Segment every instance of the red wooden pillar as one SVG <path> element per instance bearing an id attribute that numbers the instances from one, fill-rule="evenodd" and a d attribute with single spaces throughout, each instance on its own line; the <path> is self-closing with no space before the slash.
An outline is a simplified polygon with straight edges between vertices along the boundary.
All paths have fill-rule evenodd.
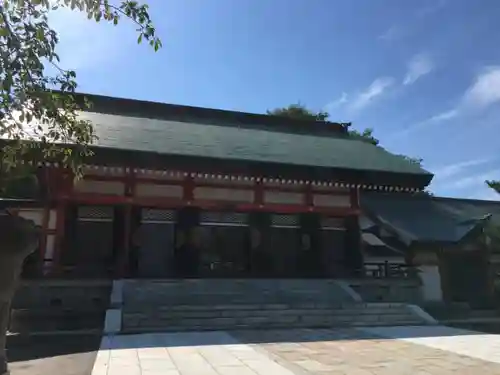
<path id="1" fill-rule="evenodd" d="M 313 211 L 314 209 L 314 195 L 312 190 L 312 186 L 310 183 L 306 183 L 304 190 L 304 203 L 307 207 L 309 211 Z"/>
<path id="2" fill-rule="evenodd" d="M 258 178 L 255 183 L 254 190 L 254 203 L 260 208 L 262 208 L 264 204 L 264 186 L 262 180 L 263 179 Z"/>
<path id="3" fill-rule="evenodd" d="M 55 197 L 56 203 L 56 229 L 52 265 L 49 274 L 60 274 L 62 270 L 61 259 L 61 255 L 63 251 L 71 251 L 71 249 L 64 249 L 65 237 L 65 229 L 67 205 L 68 204 L 67 197 L 71 194 L 73 187 L 73 175 L 71 171 L 62 169 L 56 169 L 52 171 L 54 181 L 57 181 L 50 190 L 52 197 Z"/>
<path id="4" fill-rule="evenodd" d="M 136 187 L 136 176 L 134 170 L 131 168 L 127 168 L 125 178 L 125 189 L 126 203 L 124 207 L 124 228 L 123 234 L 124 238 L 123 242 L 124 246 L 123 250 L 120 255 L 115 266 L 115 277 L 120 278 L 127 277 L 129 274 L 129 256 L 133 239 L 132 226 L 132 210 Z"/>
<path id="5" fill-rule="evenodd" d="M 191 204 L 193 202 L 194 198 L 194 191 L 195 185 L 194 178 L 190 175 L 188 175 L 184 181 L 183 186 L 183 196 L 184 200 L 187 204 Z"/>

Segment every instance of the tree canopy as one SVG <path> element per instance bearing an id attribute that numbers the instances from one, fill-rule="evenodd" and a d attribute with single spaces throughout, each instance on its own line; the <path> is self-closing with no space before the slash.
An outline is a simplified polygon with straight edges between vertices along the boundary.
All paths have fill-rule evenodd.
<path id="1" fill-rule="evenodd" d="M 498 193 L 500 193 L 500 180 L 498 181 L 493 180 L 489 180 L 485 182 L 487 185 Z"/>
<path id="2" fill-rule="evenodd" d="M 309 109 L 304 105 L 300 103 L 292 104 L 289 106 L 266 111 L 268 115 L 282 116 L 302 120 L 324 122 L 328 121 L 330 114 L 325 111 L 314 111 Z M 348 129 L 348 134 L 352 137 L 378 146 L 379 142 L 373 135 L 373 129 L 369 128 L 366 129 L 362 132 L 350 128 L 353 123 L 339 123 Z"/>
<path id="3" fill-rule="evenodd" d="M 328 112 L 324 111 L 320 111 L 316 112 L 307 108 L 304 104 L 296 103 L 288 106 L 267 111 L 267 114 L 272 115 L 288 117 L 301 120 L 324 122 L 328 121 L 330 116 Z M 351 128 L 352 123 L 339 123 L 347 128 L 348 133 L 350 137 L 372 144 L 376 146 L 380 147 L 378 139 L 374 137 L 373 132 L 374 132 L 373 128 L 367 128 L 361 132 Z M 411 162 L 421 165 L 422 159 L 402 155 L 400 156 Z"/>
<path id="4" fill-rule="evenodd" d="M 148 6 L 129 0 L 116 3 L 109 0 L 3 0 L 0 4 L 0 139 L 2 143 L 0 169 L 0 190 L 16 179 L 32 172 L 36 162 L 44 160 L 54 160 L 73 170 L 77 176 L 81 174 L 83 159 L 91 154 L 88 146 L 93 143 L 96 137 L 91 123 L 79 118 L 78 112 L 92 103 L 77 103 L 72 95 L 77 87 L 75 71 L 65 69 L 57 53 L 59 34 L 50 26 L 48 14 L 62 7 L 85 13 L 89 20 L 117 25 L 122 19 L 128 19 L 136 26 L 138 34 L 138 43 L 146 40 L 155 51 L 162 46 L 148 12 Z"/>
<path id="5" fill-rule="evenodd" d="M 266 114 L 277 116 L 282 116 L 292 118 L 299 120 L 312 121 L 327 121 L 329 117 L 329 113 L 324 111 L 315 112 L 308 109 L 303 105 L 299 103 L 295 104 L 292 104 L 286 107 L 273 109 L 274 110 L 268 110 Z"/>

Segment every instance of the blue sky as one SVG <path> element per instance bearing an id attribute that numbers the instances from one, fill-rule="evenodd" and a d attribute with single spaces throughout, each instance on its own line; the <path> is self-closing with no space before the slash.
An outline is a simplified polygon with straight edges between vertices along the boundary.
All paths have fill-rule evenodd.
<path id="1" fill-rule="evenodd" d="M 424 158 L 424 168 L 436 173 L 430 189 L 438 195 L 484 199 L 499 199 L 484 184 L 485 179 L 500 178 L 500 5 L 497 0 L 271 0 L 149 0 L 150 11 L 165 46 L 156 54 L 145 45 L 137 45 L 134 25 L 124 21 L 119 27 L 89 22 L 81 14 L 65 11 L 52 14 L 53 25 L 62 34 L 59 49 L 63 67 L 76 69 L 80 91 L 116 96 L 182 104 L 262 113 L 268 109 L 300 102 L 314 109 L 327 109 L 333 121 L 352 121 L 357 129 L 372 127 L 384 147 L 393 152 Z"/>

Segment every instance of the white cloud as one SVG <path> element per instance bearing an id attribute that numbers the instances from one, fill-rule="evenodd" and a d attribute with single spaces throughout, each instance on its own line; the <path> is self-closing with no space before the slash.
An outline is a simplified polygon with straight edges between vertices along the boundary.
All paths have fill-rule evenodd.
<path id="1" fill-rule="evenodd" d="M 485 108 L 495 104 L 500 103 L 500 66 L 494 66 L 483 70 L 480 74 L 477 75 L 474 81 L 462 96 L 458 103 L 454 108 L 432 116 L 424 120 L 414 124 L 392 136 L 391 140 L 395 139 L 421 129 L 430 125 L 447 121 L 462 116 L 470 116 Z"/>
<path id="2" fill-rule="evenodd" d="M 325 110 L 329 111 L 339 107 L 348 102 L 348 96 L 346 92 L 343 92 L 340 97 L 333 101 L 325 105 Z"/>
<path id="3" fill-rule="evenodd" d="M 468 196 L 470 197 L 467 198 L 474 199 L 486 200 L 495 201 L 500 201 L 500 194 L 499 194 L 495 191 L 484 184 L 480 190 L 479 188 L 479 191 L 474 193 Z"/>
<path id="4" fill-rule="evenodd" d="M 458 189 L 462 189 L 469 188 L 473 186 L 480 186 L 480 184 L 485 184 L 485 181 L 497 178 L 500 174 L 500 169 L 495 169 L 482 173 L 464 177 L 456 180 L 447 184 L 447 188 Z"/>
<path id="5" fill-rule="evenodd" d="M 500 102 L 500 66 L 495 66 L 483 70 L 476 78 L 474 82 L 465 93 L 462 102 L 463 106 L 470 109 L 479 109 L 484 108 L 496 103 Z"/>
<path id="6" fill-rule="evenodd" d="M 411 125 L 404 129 L 395 133 L 386 140 L 388 142 L 392 142 L 403 137 L 405 137 L 414 132 L 420 130 L 429 126 L 448 121 L 454 118 L 457 118 L 460 113 L 458 109 L 456 108 L 443 112 Z"/>
<path id="7" fill-rule="evenodd" d="M 417 10 L 415 13 L 409 14 L 407 18 L 402 22 L 393 25 L 389 27 L 381 34 L 376 38 L 384 42 L 391 42 L 405 37 L 412 34 L 423 26 L 422 19 L 435 13 L 442 9 L 446 4 L 448 0 L 433 0 L 434 2 Z"/>
<path id="8" fill-rule="evenodd" d="M 376 79 L 364 90 L 357 95 L 351 103 L 350 108 L 352 110 L 361 110 L 369 104 L 375 99 L 385 93 L 387 89 L 391 87 L 394 83 L 394 79 L 391 77 L 381 77 Z"/>
<path id="9" fill-rule="evenodd" d="M 435 175 L 435 179 L 440 180 L 446 180 L 453 176 L 460 174 L 463 172 L 468 170 L 469 168 L 484 164 L 490 161 L 490 158 L 478 158 L 480 159 L 475 159 L 458 162 L 440 167 L 436 168 L 429 168 Z"/>
<path id="10" fill-rule="evenodd" d="M 500 200 L 500 195 L 495 196 L 493 190 L 485 185 L 485 180 L 498 179 L 500 175 L 500 170 L 497 165 L 498 158 L 495 154 L 494 156 L 480 158 L 462 161 L 435 168 L 429 168 L 435 175 L 431 187 L 433 191 L 440 195 L 451 196 L 458 196 L 475 199 Z M 494 169 L 491 168 L 487 169 L 488 165 L 495 165 Z"/>
<path id="11" fill-rule="evenodd" d="M 390 27 L 384 32 L 378 36 L 378 39 L 384 41 L 392 41 L 398 39 L 402 36 L 403 30 L 398 26 L 394 25 Z"/>
<path id="12" fill-rule="evenodd" d="M 425 54 L 420 54 L 415 56 L 409 61 L 408 66 L 408 70 L 404 79 L 403 82 L 404 85 L 409 85 L 414 83 L 420 78 L 432 72 L 435 67 L 435 65 L 429 55 Z"/>
<path id="13" fill-rule="evenodd" d="M 428 123 L 432 124 L 449 120 L 457 117 L 460 111 L 456 108 L 453 109 L 449 110 L 438 114 L 431 117 L 423 122 L 424 123 Z"/>
<path id="14" fill-rule="evenodd" d="M 422 17 L 427 16 L 434 13 L 438 11 L 442 8 L 447 4 L 447 0 L 434 0 L 434 3 L 426 7 L 424 7 L 418 10 L 416 14 L 417 17 Z"/>

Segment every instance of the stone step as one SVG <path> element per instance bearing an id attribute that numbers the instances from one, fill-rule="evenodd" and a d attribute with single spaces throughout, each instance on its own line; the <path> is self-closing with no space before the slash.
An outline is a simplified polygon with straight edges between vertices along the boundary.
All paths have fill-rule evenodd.
<path id="1" fill-rule="evenodd" d="M 323 301 L 334 302 L 353 302 L 353 297 L 347 292 L 335 280 L 258 280 L 232 279 L 228 280 L 206 279 L 195 279 L 191 280 L 127 280 L 124 285 L 124 304 L 157 305 L 159 300 L 163 304 L 207 304 L 234 303 L 264 303 L 272 301 L 278 303 L 307 302 Z"/>
<path id="2" fill-rule="evenodd" d="M 351 326 L 370 325 L 374 326 L 387 325 L 421 325 L 426 323 L 404 305 L 388 306 L 387 307 L 377 306 L 371 308 L 366 306 L 347 309 L 313 309 L 280 308 L 276 305 L 274 309 L 248 309 L 241 305 L 239 309 L 233 306 L 229 309 L 193 309 L 194 306 L 178 306 L 175 310 L 163 307 L 149 310 L 133 311 L 125 309 L 123 313 L 123 332 L 156 331 L 196 330 L 201 329 L 205 330 L 255 328 L 308 327 L 312 328 L 317 327 Z"/>

